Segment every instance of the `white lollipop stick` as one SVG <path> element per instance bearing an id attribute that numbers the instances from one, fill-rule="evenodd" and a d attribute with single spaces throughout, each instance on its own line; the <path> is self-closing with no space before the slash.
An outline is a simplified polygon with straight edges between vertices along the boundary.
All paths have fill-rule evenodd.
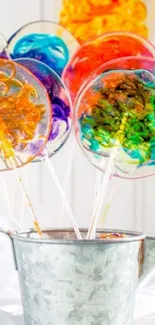
<path id="1" fill-rule="evenodd" d="M 101 184 L 101 180 L 102 176 L 101 171 L 98 170 L 97 172 L 95 185 L 94 200 L 93 205 L 93 209 L 92 222 L 94 217 L 94 216 L 96 209 L 96 208 L 98 201 L 98 197 L 100 192 Z"/>
<path id="2" fill-rule="evenodd" d="M 65 196 L 67 194 L 67 190 L 70 176 L 72 168 L 74 156 L 75 149 L 76 145 L 75 142 L 75 141 L 74 137 L 71 145 L 71 153 L 68 157 L 68 161 L 67 168 L 68 166 L 65 179 L 64 192 Z M 60 216 L 59 223 L 59 227 L 63 226 L 62 225 L 62 223 L 64 215 L 65 210 L 65 206 L 63 203 L 62 210 Z"/>
<path id="3" fill-rule="evenodd" d="M 54 181 L 57 188 L 62 199 L 67 212 L 68 212 L 68 214 L 74 230 L 78 239 L 82 239 L 80 232 L 77 225 L 73 214 L 64 192 L 57 176 L 50 160 L 47 155 L 45 158 L 45 161 L 49 169 L 51 175 Z"/>
<path id="4" fill-rule="evenodd" d="M 98 219 L 99 218 L 100 210 L 103 204 L 103 202 L 107 193 L 107 192 L 109 185 L 110 182 L 109 182 L 114 172 L 115 168 L 114 164 L 114 160 L 116 156 L 118 149 L 119 148 L 115 148 L 112 152 L 111 156 L 110 156 L 108 165 L 104 176 L 104 180 L 102 184 L 101 190 L 98 199 L 98 201 L 94 216 L 94 217 L 89 228 L 87 235 L 87 239 L 91 239 L 93 238 L 95 234 L 95 230 Z"/>
<path id="5" fill-rule="evenodd" d="M 122 138 L 126 124 L 127 118 L 127 114 L 124 114 L 120 127 L 119 131 L 117 133 L 115 144 L 115 146 L 111 153 L 107 167 L 106 171 L 105 172 L 103 183 L 102 185 L 100 194 L 98 198 L 98 201 L 96 209 L 93 220 L 91 222 L 87 235 L 87 239 L 92 239 L 95 235 L 96 231 L 96 227 L 99 217 L 100 211 L 102 207 L 109 185 L 110 182 L 109 182 L 115 171 L 114 161 L 116 157 L 117 153 L 119 149 L 120 143 L 123 141 L 119 139 Z"/>
<path id="6" fill-rule="evenodd" d="M 18 183 L 23 194 L 26 199 L 26 200 L 28 204 L 28 208 L 34 224 L 35 229 L 40 236 L 42 235 L 41 229 L 40 228 L 39 223 L 36 216 L 31 202 L 24 185 L 21 178 L 18 174 L 18 172 L 13 158 L 11 157 L 7 159 L 9 162 L 12 169 L 13 167 L 13 171 Z"/>
<path id="7" fill-rule="evenodd" d="M 96 177 L 95 190 L 94 197 L 93 212 L 93 216 L 94 214 L 96 209 L 97 201 L 98 203 L 98 198 L 101 186 L 102 172 L 98 170 L 97 173 Z"/>

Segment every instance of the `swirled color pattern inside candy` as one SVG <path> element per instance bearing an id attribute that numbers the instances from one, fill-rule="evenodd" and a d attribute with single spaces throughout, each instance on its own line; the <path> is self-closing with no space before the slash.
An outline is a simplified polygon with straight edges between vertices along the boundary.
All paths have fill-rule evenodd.
<path id="1" fill-rule="evenodd" d="M 119 139 L 119 147 L 130 157 L 129 162 L 139 165 L 155 162 L 155 80 L 153 75 L 146 70 L 132 71 L 115 70 L 104 74 L 92 88 L 87 90 L 83 99 L 78 113 L 80 129 L 81 140 L 84 146 L 91 151 L 107 156 L 107 149 L 112 148 L 116 146 L 116 139 Z M 125 127 L 121 132 L 121 127 L 124 117 L 126 117 L 126 122 Z"/>
<path id="2" fill-rule="evenodd" d="M 59 125 L 61 121 L 65 123 L 66 124 L 65 131 L 66 132 L 68 131 L 70 126 L 69 123 L 68 119 L 70 114 L 70 107 L 65 104 L 59 97 L 55 97 L 51 95 L 52 103 L 53 115 L 52 113 L 53 119 L 53 126 L 49 136 L 49 141 L 53 140 L 57 137 L 59 133 L 60 125 Z"/>
<path id="3" fill-rule="evenodd" d="M 11 55 L 13 59 L 20 58 L 32 58 L 40 61 L 46 64 L 50 67 L 60 75 L 61 75 L 62 72 L 69 59 L 69 52 L 67 47 L 65 43 L 62 39 L 57 36 L 49 34 L 37 33 L 39 34 L 32 33 L 34 34 L 29 34 L 20 38 L 16 43 L 11 54 Z"/>
<path id="4" fill-rule="evenodd" d="M 14 157 L 17 161 L 17 167 L 32 160 L 36 154 L 42 150 L 44 144 L 47 139 L 51 125 L 51 117 L 50 106 L 46 92 L 42 84 L 32 75 L 25 69 L 14 62 L 0 59 L 0 149 L 1 153 L 0 168 L 2 159 L 5 161 L 11 157 Z M 36 148 L 32 155 L 32 145 Z"/>
<path id="5" fill-rule="evenodd" d="M 54 154 L 63 144 L 67 138 L 71 128 L 71 119 L 70 115 L 71 111 L 70 102 L 68 93 L 61 80 L 59 76 L 50 68 L 46 65 L 37 60 L 31 59 L 16 59 L 16 63 L 17 62 L 25 67 L 29 70 L 39 79 L 46 89 L 48 93 L 51 102 L 52 118 L 52 127 L 49 136 L 47 146 L 48 155 L 50 156 Z M 54 147 L 54 152 L 53 150 Z"/>
<path id="6" fill-rule="evenodd" d="M 74 101 L 78 91 L 83 84 L 90 75 L 98 68 L 102 65 L 114 59 L 125 57 L 135 56 L 139 57 L 141 56 L 154 58 L 155 54 L 155 48 L 144 39 L 133 34 L 127 33 L 120 33 L 116 32 L 103 35 L 87 43 L 80 47 L 76 54 L 72 57 L 64 71 L 62 77 L 65 84 L 69 90 L 72 100 Z"/>
<path id="7" fill-rule="evenodd" d="M 147 38 L 148 34 L 148 29 L 145 23 L 145 20 L 147 16 L 147 9 L 144 1 L 140 0 L 101 0 L 81 0 L 80 2 L 77 0 L 63 0 L 63 8 L 60 17 L 60 23 L 68 29 L 75 37 L 81 44 L 95 37 L 110 31 L 124 31 L 133 32 L 138 34 Z"/>

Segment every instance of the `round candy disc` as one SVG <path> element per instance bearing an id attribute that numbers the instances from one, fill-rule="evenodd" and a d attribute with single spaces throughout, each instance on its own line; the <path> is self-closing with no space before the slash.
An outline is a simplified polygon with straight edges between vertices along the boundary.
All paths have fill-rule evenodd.
<path id="1" fill-rule="evenodd" d="M 155 60 L 146 58 L 129 57 L 111 61 L 101 67 L 103 73 L 96 76 L 96 72 L 89 78 L 89 82 L 85 86 L 77 99 L 75 108 L 76 112 L 75 123 L 76 134 L 81 147 L 84 148 L 84 153 L 91 162 L 100 169 L 104 171 L 111 155 L 116 151 L 114 162 L 117 176 L 128 178 L 136 178 L 148 176 L 155 173 Z"/>
<path id="2" fill-rule="evenodd" d="M 95 70 L 103 64 L 113 59 L 120 58 L 118 57 L 136 56 L 155 57 L 155 50 L 154 46 L 144 39 L 134 34 L 119 32 L 105 34 L 93 40 L 88 42 L 81 46 L 68 64 L 65 69 L 62 76 L 64 82 L 70 92 L 72 101 L 74 101 L 78 91 L 84 82 L 87 77 Z"/>
<path id="3" fill-rule="evenodd" d="M 72 121 L 71 116 L 71 103 L 69 94 L 62 81 L 58 75 L 50 68 L 46 65 L 37 60 L 31 59 L 17 59 L 16 62 L 22 65 L 26 68 L 38 78 L 47 90 L 51 102 L 52 120 L 52 127 L 49 136 L 47 144 L 47 148 L 48 156 L 50 157 L 64 144 L 68 137 L 70 133 Z M 34 161 L 38 161 L 43 160 L 44 154 L 43 152 L 40 156 L 36 157 Z"/>
<path id="4" fill-rule="evenodd" d="M 33 160 L 39 153 L 43 151 L 44 145 L 46 144 L 51 128 L 51 104 L 47 93 L 44 87 L 36 77 L 23 67 L 12 61 L 0 59 L 0 159 L 0 169 L 3 170 L 10 168 L 14 166 L 19 167 Z"/>
<path id="5" fill-rule="evenodd" d="M 25 25 L 21 28 L 14 34 L 11 37 L 8 41 L 8 48 L 12 58 L 14 59 L 21 58 L 32 58 L 40 61 L 46 64 L 51 68 L 57 73 L 58 73 L 60 76 L 65 66 L 77 49 L 79 45 L 72 35 L 63 27 L 53 22 L 47 21 L 37 21 Z"/>

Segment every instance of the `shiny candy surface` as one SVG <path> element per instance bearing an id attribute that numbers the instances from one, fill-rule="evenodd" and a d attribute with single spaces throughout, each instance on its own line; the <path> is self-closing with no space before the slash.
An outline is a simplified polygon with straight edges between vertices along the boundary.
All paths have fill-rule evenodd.
<path id="1" fill-rule="evenodd" d="M 75 37 L 79 41 L 81 45 L 88 40 L 107 32 L 120 31 L 133 32 L 146 38 L 148 37 L 148 30 L 146 22 L 147 14 L 147 8 L 143 0 L 138 0 L 99 0 L 81 0 L 80 2 L 77 0 L 63 0 L 63 5 L 60 17 L 60 23 L 68 29 Z"/>
<path id="2" fill-rule="evenodd" d="M 123 177 L 132 178 L 147 176 L 155 172 L 155 85 L 154 73 L 155 61 L 151 59 L 134 57 L 136 58 L 127 58 L 114 60 L 105 65 L 91 76 L 88 83 L 80 94 L 76 104 L 76 115 L 75 124 L 77 137 L 81 147 L 84 148 L 85 154 L 92 163 L 104 171 L 109 158 L 115 148 L 117 148 L 116 154 L 114 162 L 116 167 L 116 175 Z"/>
<path id="3" fill-rule="evenodd" d="M 48 138 L 51 127 L 51 119 L 52 121 L 50 103 L 48 95 L 45 89 L 38 79 L 23 67 L 12 61 L 0 59 L 0 169 L 3 170 L 7 169 L 13 165 L 9 163 L 13 158 L 13 164 L 18 167 L 29 162 L 30 161 L 43 150 L 45 144 Z"/>

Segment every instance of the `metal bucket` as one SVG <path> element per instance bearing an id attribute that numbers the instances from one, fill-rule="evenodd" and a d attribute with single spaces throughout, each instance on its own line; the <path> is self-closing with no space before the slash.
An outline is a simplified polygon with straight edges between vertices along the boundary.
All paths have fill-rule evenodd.
<path id="1" fill-rule="evenodd" d="M 114 325 L 131 325 L 133 321 L 136 289 L 138 284 L 139 274 L 143 260 L 143 255 L 144 251 L 143 244 L 145 235 L 137 232 L 123 231 L 118 232 L 125 233 L 128 237 L 115 239 L 76 240 L 73 230 L 44 230 L 41 240 L 33 230 L 29 230 L 9 235 L 12 240 L 16 265 L 18 270 L 22 300 L 23 304 L 25 325 Z M 103 230 L 102 232 L 116 232 L 113 230 Z M 153 249 L 155 253 L 155 240 L 153 240 Z M 84 238 L 86 231 L 82 231 Z"/>

